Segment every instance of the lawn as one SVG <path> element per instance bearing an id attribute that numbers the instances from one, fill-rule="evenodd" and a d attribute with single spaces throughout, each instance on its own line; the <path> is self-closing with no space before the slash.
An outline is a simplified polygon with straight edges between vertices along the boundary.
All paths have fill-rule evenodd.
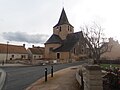
<path id="1" fill-rule="evenodd" d="M 116 67 L 120 68 L 120 64 L 100 64 L 101 68 L 107 68 L 105 67 L 109 68 L 112 67 L 110 68 L 115 67 Z"/>

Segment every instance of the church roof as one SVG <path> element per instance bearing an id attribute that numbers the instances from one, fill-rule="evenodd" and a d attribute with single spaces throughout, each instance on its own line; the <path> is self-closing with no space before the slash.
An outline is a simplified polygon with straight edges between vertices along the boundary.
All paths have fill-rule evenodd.
<path id="1" fill-rule="evenodd" d="M 82 31 L 80 32 L 72 33 L 67 36 L 66 40 L 63 41 L 62 45 L 54 50 L 52 51 L 57 52 L 66 52 L 71 50 L 77 42 L 81 39 L 82 41 L 83 37 Z"/>
<path id="2" fill-rule="evenodd" d="M 61 15 L 58 22 L 54 27 L 65 24 L 71 25 L 72 26 L 69 22 L 66 14 L 64 9 L 63 7 Z"/>
<path id="3" fill-rule="evenodd" d="M 46 42 L 45 44 L 50 44 L 59 43 L 59 45 L 62 41 L 61 38 L 57 35 L 53 34 Z"/>

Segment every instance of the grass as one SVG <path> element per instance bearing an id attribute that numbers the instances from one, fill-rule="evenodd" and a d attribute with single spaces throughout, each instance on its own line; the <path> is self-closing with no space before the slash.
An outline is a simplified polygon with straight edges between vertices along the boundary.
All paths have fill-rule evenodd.
<path id="1" fill-rule="evenodd" d="M 120 68 L 120 64 L 100 64 L 101 68 L 106 68 L 107 67 L 108 68 L 112 67 L 116 67 Z"/>

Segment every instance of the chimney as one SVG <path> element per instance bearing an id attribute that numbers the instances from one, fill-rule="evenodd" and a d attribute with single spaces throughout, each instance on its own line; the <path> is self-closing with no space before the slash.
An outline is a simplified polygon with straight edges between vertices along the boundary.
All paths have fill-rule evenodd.
<path id="1" fill-rule="evenodd" d="M 25 47 L 25 44 L 23 44 L 23 47 Z"/>
<path id="2" fill-rule="evenodd" d="M 34 48 L 34 45 L 32 45 L 32 48 Z"/>

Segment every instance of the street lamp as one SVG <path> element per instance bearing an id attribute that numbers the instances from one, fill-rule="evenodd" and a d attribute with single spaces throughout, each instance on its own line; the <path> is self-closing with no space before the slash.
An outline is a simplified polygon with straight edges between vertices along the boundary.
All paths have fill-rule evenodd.
<path id="1" fill-rule="evenodd" d="M 9 42 L 7 40 L 7 47 L 6 58 L 6 62 L 7 64 L 8 56 L 8 46 Z"/>

